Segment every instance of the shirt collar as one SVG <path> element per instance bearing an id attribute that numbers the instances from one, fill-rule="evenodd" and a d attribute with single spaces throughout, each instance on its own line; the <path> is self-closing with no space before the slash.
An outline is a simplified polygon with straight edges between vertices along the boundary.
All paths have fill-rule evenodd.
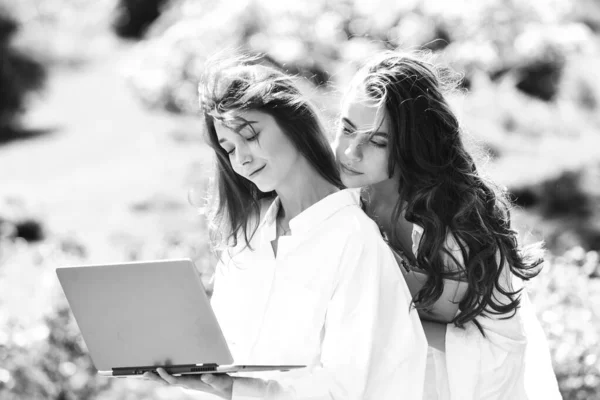
<path id="1" fill-rule="evenodd" d="M 261 224 L 267 225 L 271 225 L 275 223 L 276 219 L 280 206 L 281 201 L 279 197 L 276 197 L 271 203 L 266 212 L 261 222 Z"/>
<path id="2" fill-rule="evenodd" d="M 312 205 L 290 220 L 289 223 L 292 235 L 301 234 L 307 232 L 320 223 L 324 221 L 341 209 L 347 206 L 358 206 L 360 203 L 360 195 L 358 191 L 349 189 L 344 189 L 330 195 Z M 265 224 L 265 228 L 275 224 L 277 215 L 281 204 L 280 198 L 276 197 L 266 212 L 261 224 Z M 270 234 L 272 241 L 275 237 L 275 230 L 269 230 Z"/>

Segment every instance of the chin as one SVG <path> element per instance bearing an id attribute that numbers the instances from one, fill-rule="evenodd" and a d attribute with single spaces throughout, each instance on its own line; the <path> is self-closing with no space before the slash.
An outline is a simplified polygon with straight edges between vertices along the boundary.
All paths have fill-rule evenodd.
<path id="1" fill-rule="evenodd" d="M 275 190 L 275 184 L 274 186 L 271 182 L 267 182 L 259 180 L 257 181 L 251 181 L 261 192 L 266 193 L 271 192 Z"/>
<path id="2" fill-rule="evenodd" d="M 368 185 L 368 183 L 363 181 L 365 180 L 360 177 L 352 176 L 348 176 L 342 173 L 341 177 L 342 183 L 348 188 L 359 188 Z"/>
<path id="3" fill-rule="evenodd" d="M 260 185 L 255 183 L 255 184 L 260 191 L 264 193 L 268 193 L 274 191 L 275 189 L 275 188 L 269 185 Z"/>

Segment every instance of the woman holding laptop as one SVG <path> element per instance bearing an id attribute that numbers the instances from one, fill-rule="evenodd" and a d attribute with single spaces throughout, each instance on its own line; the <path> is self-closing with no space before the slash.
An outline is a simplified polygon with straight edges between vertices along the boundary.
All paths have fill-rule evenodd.
<path id="1" fill-rule="evenodd" d="M 442 92 L 444 83 L 435 66 L 420 56 L 386 52 L 373 57 L 356 75 L 344 99 L 340 126 L 334 145 L 343 183 L 350 188 L 360 188 L 365 211 L 377 222 L 408 278 L 417 271 L 428 277 L 413 293 L 430 346 L 426 382 L 426 399 L 478 400 L 485 399 L 560 399 L 545 338 L 522 283 L 538 274 L 538 250 L 519 248 L 516 233 L 510 226 L 509 203 L 506 195 L 481 176 L 462 142 L 460 127 Z M 443 296 L 444 286 L 460 280 L 465 292 L 456 298 Z M 457 302 L 457 313 L 450 315 L 437 314 L 439 304 Z"/>
<path id="2" fill-rule="evenodd" d="M 227 62 L 222 60 L 207 69 L 200 88 L 200 100 L 209 143 L 216 153 L 217 164 L 212 201 L 212 230 L 214 243 L 220 247 L 221 255 L 216 271 L 212 305 L 237 364 L 303 364 L 304 369 L 243 377 L 216 375 L 173 377 L 158 369 L 159 377 L 146 373 L 145 377 L 213 394 L 228 399 L 421 399 L 423 390 L 427 344 L 416 310 L 410 306 L 411 296 L 393 255 L 381 236 L 378 227 L 361 210 L 357 192 L 343 189 L 333 154 L 314 109 L 302 96 L 290 77 L 270 67 L 252 64 L 247 60 L 234 59 Z"/>

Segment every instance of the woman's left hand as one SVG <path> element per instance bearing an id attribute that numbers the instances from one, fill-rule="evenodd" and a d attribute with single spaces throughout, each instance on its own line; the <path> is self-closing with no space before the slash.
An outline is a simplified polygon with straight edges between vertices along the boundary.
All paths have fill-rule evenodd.
<path id="1" fill-rule="evenodd" d="M 149 380 L 161 383 L 178 386 L 188 389 L 201 391 L 218 396 L 224 399 L 231 400 L 232 396 L 232 391 L 234 378 L 226 374 L 209 374 L 180 376 L 176 377 L 169 374 L 162 368 L 157 368 L 157 374 L 149 372 L 144 373 L 143 377 Z"/>

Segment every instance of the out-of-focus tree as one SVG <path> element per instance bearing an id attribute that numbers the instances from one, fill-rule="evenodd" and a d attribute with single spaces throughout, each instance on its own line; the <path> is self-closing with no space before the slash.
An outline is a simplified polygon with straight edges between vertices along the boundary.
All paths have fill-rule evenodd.
<path id="1" fill-rule="evenodd" d="M 156 20 L 160 14 L 162 8 L 168 0 L 120 0 L 118 6 L 114 23 L 113 23 L 115 31 L 119 36 L 126 38 L 141 39 L 149 25 Z"/>
<path id="2" fill-rule="evenodd" d="M 78 66 L 91 59 L 101 57 L 112 49 L 116 39 L 110 28 L 110 23 L 113 19 L 117 0 L 0 0 L 0 7 L 10 11 L 15 20 L 21 24 L 21 28 L 13 39 L 14 45 L 28 54 L 34 54 L 45 66 L 56 65 L 64 67 Z"/>
<path id="3" fill-rule="evenodd" d="M 18 22 L 5 10 L 0 7 L 0 142 L 20 138 L 20 117 L 26 109 L 29 96 L 42 90 L 46 79 L 46 70 L 40 62 L 30 55 L 14 47 L 12 41 L 13 37 L 19 28 Z"/>
<path id="4" fill-rule="evenodd" d="M 358 64 L 374 51 L 390 48 L 443 50 L 442 58 L 465 73 L 464 86 L 469 86 L 473 73 L 482 72 L 494 80 L 509 75 L 519 90 L 542 100 L 552 100 L 559 89 L 561 76 L 567 59 L 575 54 L 597 51 L 593 44 L 593 31 L 577 17 L 572 2 L 565 0 L 522 2 L 513 1 L 469 2 L 412 1 L 398 2 L 389 0 L 367 1 L 360 0 L 352 1 L 344 0 L 303 2 L 232 0 L 216 3 L 208 1 L 173 0 L 170 6 L 148 31 L 148 41 L 141 45 L 132 77 L 133 86 L 147 103 L 164 107 L 172 111 L 189 112 L 194 110 L 195 90 L 193 83 L 205 58 L 224 47 L 235 47 L 254 52 L 266 53 L 293 73 L 305 76 L 317 84 L 332 82 L 345 83 Z"/>

